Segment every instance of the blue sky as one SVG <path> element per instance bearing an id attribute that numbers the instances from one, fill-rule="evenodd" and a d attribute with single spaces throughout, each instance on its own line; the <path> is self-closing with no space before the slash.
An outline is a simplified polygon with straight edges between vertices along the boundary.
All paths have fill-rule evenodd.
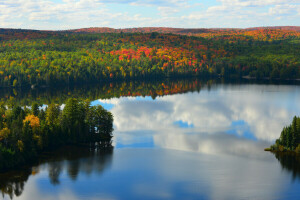
<path id="1" fill-rule="evenodd" d="M 59 30 L 89 27 L 110 27 L 114 28 L 141 27 L 169 27 L 192 28 L 208 28 L 225 27 L 240 28 L 263 26 L 280 26 L 285 25 L 300 26 L 300 0 L 0 0 L 0 27 L 5 28 L 23 28 L 51 30 Z"/>

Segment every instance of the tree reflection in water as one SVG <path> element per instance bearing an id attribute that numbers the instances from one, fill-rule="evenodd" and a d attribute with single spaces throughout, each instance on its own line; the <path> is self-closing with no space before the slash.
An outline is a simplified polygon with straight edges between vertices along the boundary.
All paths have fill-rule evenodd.
<path id="1" fill-rule="evenodd" d="M 113 153 L 113 148 L 106 149 L 102 149 L 98 150 L 93 148 L 83 147 L 68 146 L 53 152 L 49 152 L 42 155 L 39 161 L 35 166 L 31 167 L 27 166 L 22 169 L 5 173 L 0 175 L 0 188 L 3 198 L 7 194 L 12 200 L 14 196 L 21 196 L 25 185 L 31 175 L 33 176 L 39 173 L 41 169 L 45 167 L 48 172 L 49 179 L 51 184 L 55 185 L 60 184 L 59 178 L 62 172 L 67 171 L 68 177 L 75 182 L 79 173 L 88 175 L 92 173 L 92 172 L 101 173 L 107 168 L 111 165 Z"/>
<path id="2" fill-rule="evenodd" d="M 287 171 L 292 174 L 293 180 L 298 179 L 300 180 L 300 155 L 293 152 L 274 152 L 275 156 L 278 160 L 280 163 L 283 170 Z"/>

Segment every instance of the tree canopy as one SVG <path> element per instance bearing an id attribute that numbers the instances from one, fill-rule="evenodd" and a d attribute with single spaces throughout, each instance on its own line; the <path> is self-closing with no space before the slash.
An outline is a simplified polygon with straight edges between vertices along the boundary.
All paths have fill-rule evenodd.
<path id="1" fill-rule="evenodd" d="M 81 83 L 132 79 L 187 76 L 213 76 L 236 77 L 246 76 L 260 78 L 283 79 L 300 79 L 299 69 L 300 65 L 300 48 L 299 44 L 300 38 L 298 32 L 282 30 L 256 30 L 245 32 L 232 31 L 212 32 L 192 36 L 157 33 L 82 33 L 46 32 L 23 32 L 21 30 L 13 34 L 0 35 L 0 86 L 5 87 L 38 86 L 63 84 L 70 85 L 76 83 Z"/>
<path id="2" fill-rule="evenodd" d="M 300 153 L 300 118 L 295 116 L 293 119 L 292 124 L 286 127 L 284 127 L 282 131 L 279 139 L 277 139 L 275 144 L 271 146 L 271 150 L 276 151 L 294 151 L 298 153 Z"/>
<path id="3" fill-rule="evenodd" d="M 29 161 L 35 159 L 37 155 L 45 150 L 55 148 L 67 144 L 89 144 L 93 145 L 96 143 L 102 147 L 110 147 L 113 128 L 113 115 L 102 107 L 100 105 L 96 106 L 90 106 L 90 101 L 80 101 L 74 97 L 67 100 L 63 110 L 60 105 L 51 104 L 45 109 L 38 106 L 34 102 L 31 107 L 14 105 L 6 105 L 3 103 L 0 104 L 0 170 L 8 169 Z"/>

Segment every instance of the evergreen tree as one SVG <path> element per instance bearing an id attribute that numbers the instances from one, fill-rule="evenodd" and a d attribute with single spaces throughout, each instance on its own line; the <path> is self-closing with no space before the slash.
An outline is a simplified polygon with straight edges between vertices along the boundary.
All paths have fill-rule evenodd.
<path id="1" fill-rule="evenodd" d="M 284 127 L 281 133 L 280 138 L 279 140 L 276 140 L 276 144 L 272 146 L 272 149 L 276 149 L 279 150 L 280 145 L 284 147 L 285 149 L 293 151 L 300 145 L 300 129 L 299 131 L 300 123 L 300 118 L 295 116 L 290 126 L 286 127 Z"/>
<path id="2" fill-rule="evenodd" d="M 0 125 L 2 126 L 0 130 L 0 170 L 1 170 L 24 163 L 28 160 L 35 158 L 39 152 L 43 151 L 48 148 L 53 148 L 62 145 L 70 143 L 76 144 L 81 143 L 89 143 L 93 144 L 98 143 L 104 144 L 103 148 L 110 145 L 113 127 L 113 115 L 100 106 L 90 106 L 90 101 L 80 101 L 73 98 L 67 100 L 64 108 L 61 113 L 60 106 L 51 104 L 47 107 L 46 112 L 42 110 L 38 111 L 38 106 L 33 105 L 31 110 L 14 105 L 12 108 L 0 106 Z"/>
<path id="3" fill-rule="evenodd" d="M 34 102 L 31 107 L 31 111 L 33 115 L 38 116 L 39 116 L 39 105 L 35 102 Z"/>

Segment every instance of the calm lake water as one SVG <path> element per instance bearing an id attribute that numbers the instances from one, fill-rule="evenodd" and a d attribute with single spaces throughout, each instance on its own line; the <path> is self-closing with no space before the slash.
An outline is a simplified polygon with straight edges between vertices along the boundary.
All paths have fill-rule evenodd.
<path id="1" fill-rule="evenodd" d="M 43 157 L 36 165 L 19 170 L 0 175 L 0 186 L 2 193 L 0 199 L 22 199 L 26 200 L 39 199 L 47 200 L 70 199 L 206 199 L 300 199 L 300 158 L 290 155 L 275 155 L 269 152 L 264 152 L 264 148 L 269 146 L 278 138 L 283 127 L 290 124 L 294 115 L 300 115 L 300 86 L 296 85 L 248 84 L 237 84 L 194 81 L 178 82 L 159 82 L 154 84 L 132 83 L 103 86 L 99 89 L 93 87 L 68 91 L 52 92 L 51 98 L 56 100 L 66 94 L 75 93 L 82 97 L 94 97 L 93 105 L 99 104 L 114 113 L 114 149 L 96 152 L 85 148 L 66 147 Z M 51 96 L 48 92 L 23 94 L 21 102 L 30 97 L 46 101 L 44 97 Z"/>

